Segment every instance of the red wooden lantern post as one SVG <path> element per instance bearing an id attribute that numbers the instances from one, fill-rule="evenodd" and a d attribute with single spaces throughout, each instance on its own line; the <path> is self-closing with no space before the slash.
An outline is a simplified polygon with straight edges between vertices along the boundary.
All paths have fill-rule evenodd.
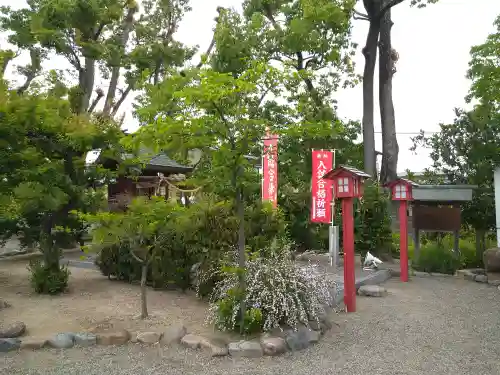
<path id="1" fill-rule="evenodd" d="M 322 178 L 333 180 L 334 192 L 334 197 L 341 199 L 343 232 L 344 268 L 344 302 L 348 312 L 356 312 L 356 307 L 355 267 L 354 246 L 354 228 L 353 205 L 353 199 L 361 197 L 363 190 L 363 180 L 370 177 L 368 174 L 354 168 L 345 166 L 339 166 L 338 168 L 330 171 Z"/>
<path id="2" fill-rule="evenodd" d="M 414 182 L 406 179 L 400 178 L 386 185 L 387 187 L 391 188 L 391 192 L 392 200 L 399 201 L 400 244 L 400 279 L 403 283 L 408 281 L 408 219 L 407 213 L 408 207 L 408 201 L 413 200 L 412 192 L 412 188 L 419 185 Z"/>

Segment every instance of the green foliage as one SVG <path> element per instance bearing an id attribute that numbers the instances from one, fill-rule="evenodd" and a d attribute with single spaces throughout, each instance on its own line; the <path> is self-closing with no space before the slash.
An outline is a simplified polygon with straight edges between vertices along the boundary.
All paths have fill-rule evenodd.
<path id="1" fill-rule="evenodd" d="M 50 267 L 38 260 L 30 262 L 28 269 L 31 273 L 30 280 L 31 285 L 36 293 L 54 295 L 67 291 L 70 272 L 66 266 Z"/>
<path id="2" fill-rule="evenodd" d="M 58 248 L 78 239 L 85 230 L 85 225 L 75 216 L 70 213 L 73 209 L 89 213 L 99 208 L 103 200 L 102 190 L 91 188 L 101 181 L 106 181 L 107 173 L 97 166 L 85 166 L 86 154 L 96 148 L 113 146 L 122 134 L 116 124 L 94 120 L 85 115 L 80 116 L 72 113 L 67 100 L 58 96 L 52 91 L 50 86 L 44 90 L 40 88 L 37 92 L 20 94 L 0 83 L 0 134 L 0 234 L 4 240 L 16 234 L 21 240 L 23 245 L 32 246 L 39 244 L 44 256 L 45 267 L 57 269 L 60 255 Z"/>
<path id="3" fill-rule="evenodd" d="M 381 188 L 378 184 L 368 181 L 365 183 L 364 194 L 358 205 L 359 211 L 356 217 L 356 221 L 355 229 L 356 251 L 364 257 L 368 251 L 374 255 L 389 255 L 393 253 L 392 244 L 391 219 L 389 211 L 389 206 L 391 202 L 388 193 Z"/>
<path id="4" fill-rule="evenodd" d="M 448 274 L 453 274 L 460 268 L 461 264 L 459 257 L 449 248 L 437 243 L 430 243 L 427 245 L 421 247 L 419 257 L 412 262 L 413 268 L 418 271 L 439 273 Z"/>
<path id="5" fill-rule="evenodd" d="M 264 331 L 269 331 L 285 324 L 295 329 L 299 323 L 308 325 L 310 321 L 318 321 L 326 306 L 332 306 L 335 287 L 311 266 L 302 267 L 296 264 L 292 259 L 289 248 L 273 246 L 267 257 L 261 257 L 256 254 L 248 257 L 246 270 L 241 270 L 234 261 L 230 261 L 217 271 L 220 276 L 211 296 L 209 320 L 215 324 L 218 329 L 225 331 L 234 331 L 248 334 Z M 243 291 L 239 286 L 239 280 L 242 273 L 246 276 L 246 287 Z M 247 309 L 243 320 L 240 308 L 242 301 Z"/>
<path id="6" fill-rule="evenodd" d="M 226 255 L 234 249 L 237 238 L 237 221 L 233 214 L 233 205 L 228 202 L 216 202 L 212 199 L 205 199 L 187 207 L 167 204 L 167 210 L 162 212 L 164 219 L 156 226 L 154 245 L 151 249 L 150 268 L 148 274 L 148 283 L 156 288 L 187 288 L 196 280 L 191 280 L 191 269 L 194 264 L 201 263 L 198 268 L 199 276 L 198 291 L 202 297 L 210 293 L 216 280 L 209 278 L 213 270 L 219 268 Z M 270 208 L 268 204 L 247 208 L 246 221 L 247 246 L 250 252 L 261 252 L 265 254 L 272 242 L 276 240 L 279 246 L 287 242 L 287 229 L 283 215 L 280 211 Z M 130 242 L 124 237 L 113 237 L 120 242 L 104 242 L 95 236 L 95 245 L 98 252 L 97 264 L 104 275 L 130 282 L 139 280 L 141 275 L 140 264 L 130 255 Z M 104 226 L 98 230 L 106 235 L 110 230 Z"/>

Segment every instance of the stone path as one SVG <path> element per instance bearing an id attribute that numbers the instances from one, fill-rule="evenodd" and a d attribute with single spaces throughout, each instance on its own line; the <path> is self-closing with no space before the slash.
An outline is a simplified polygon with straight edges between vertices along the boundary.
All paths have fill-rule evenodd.
<path id="1" fill-rule="evenodd" d="M 179 374 L 213 375 L 236 374 L 261 375 L 329 375 L 333 374 L 352 375 L 426 375 L 430 374 L 449 375 L 496 375 L 500 373 L 500 290 L 487 285 L 451 278 L 414 278 L 410 283 L 404 284 L 395 279 L 385 283 L 390 295 L 380 298 L 358 297 L 358 312 L 346 315 L 341 313 L 338 318 L 339 327 L 328 333 L 320 343 L 304 351 L 279 357 L 248 360 L 212 359 L 203 354 L 176 346 L 168 349 L 145 347 L 134 345 L 122 347 L 97 347 L 80 350 L 9 353 L 0 359 L 0 372 L 12 375 L 46 374 L 59 375 L 94 375 Z"/>

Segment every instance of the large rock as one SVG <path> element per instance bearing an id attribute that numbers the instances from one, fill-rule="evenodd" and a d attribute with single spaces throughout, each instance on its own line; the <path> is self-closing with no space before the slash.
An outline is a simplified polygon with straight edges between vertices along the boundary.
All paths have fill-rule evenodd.
<path id="1" fill-rule="evenodd" d="M 21 336 L 25 333 L 26 329 L 26 325 L 22 322 L 16 322 L 6 326 L 0 327 L 0 338 L 16 338 Z"/>
<path id="2" fill-rule="evenodd" d="M 204 337 L 192 334 L 187 334 L 181 339 L 180 343 L 184 346 L 193 349 L 197 349 L 201 348 L 201 344 L 205 339 Z"/>
<path id="3" fill-rule="evenodd" d="M 381 297 L 387 295 L 387 291 L 385 288 L 378 285 L 363 285 L 358 289 L 358 293 L 360 296 Z"/>
<path id="4" fill-rule="evenodd" d="M 161 334 L 156 332 L 141 332 L 137 334 L 137 338 L 138 342 L 145 344 L 155 344 L 159 342 L 161 338 Z"/>
<path id="5" fill-rule="evenodd" d="M 31 338 L 29 339 L 23 339 L 21 343 L 20 348 L 22 350 L 36 350 L 41 349 L 45 347 L 47 343 L 47 339 Z"/>
<path id="6" fill-rule="evenodd" d="M 297 351 L 302 350 L 319 341 L 321 336 L 320 332 L 311 329 L 305 326 L 299 325 L 295 331 L 290 329 L 285 331 L 285 340 L 289 349 L 292 351 Z"/>
<path id="7" fill-rule="evenodd" d="M 50 347 L 58 349 L 65 349 L 70 348 L 74 346 L 74 341 L 75 335 L 72 333 L 59 333 L 52 338 L 47 341 L 47 343 Z"/>
<path id="8" fill-rule="evenodd" d="M 202 348 L 208 351 L 209 351 L 212 357 L 216 357 L 225 356 L 229 354 L 228 348 L 226 344 L 226 343 L 221 340 L 215 339 L 205 339 L 200 342 L 201 349 Z"/>
<path id="9" fill-rule="evenodd" d="M 113 332 L 108 332 L 100 333 L 96 334 L 97 338 L 97 344 L 102 345 L 121 345 L 125 344 L 129 341 L 131 337 L 130 333 L 126 330 L 120 330 Z"/>
<path id="10" fill-rule="evenodd" d="M 93 346 L 97 344 L 97 335 L 87 332 L 84 332 L 80 333 L 76 333 L 74 337 L 75 346 L 76 345 L 83 347 L 86 347 Z"/>
<path id="11" fill-rule="evenodd" d="M 4 338 L 6 339 L 1 338 L 0 341 L 0 352 L 6 352 L 13 351 L 19 349 L 22 341 L 16 338 Z"/>
<path id="12" fill-rule="evenodd" d="M 163 333 L 160 343 L 162 345 L 167 345 L 176 344 L 180 343 L 181 339 L 187 334 L 187 330 L 185 326 L 181 324 L 179 325 L 172 325 L 167 328 Z"/>
<path id="13" fill-rule="evenodd" d="M 229 354 L 233 357 L 238 357 L 255 358 L 262 357 L 263 353 L 262 346 L 261 348 L 260 342 L 256 341 L 248 341 L 240 340 L 242 341 L 234 342 L 230 343 L 228 347 Z"/>
<path id="14" fill-rule="evenodd" d="M 260 343 L 262 348 L 265 355 L 271 356 L 275 356 L 287 352 L 287 345 L 285 340 L 281 337 L 276 337 L 264 335 L 261 339 Z"/>
<path id="15" fill-rule="evenodd" d="M 485 251 L 484 250 L 483 257 L 483 261 L 485 268 L 487 272 L 500 272 L 500 248 L 492 248 Z"/>

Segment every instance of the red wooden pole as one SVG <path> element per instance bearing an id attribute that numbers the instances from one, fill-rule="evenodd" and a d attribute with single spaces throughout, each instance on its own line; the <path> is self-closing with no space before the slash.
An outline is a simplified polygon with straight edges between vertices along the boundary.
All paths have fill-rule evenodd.
<path id="1" fill-rule="evenodd" d="M 344 302 L 348 313 L 349 312 L 356 312 L 356 298 L 355 275 L 354 240 L 354 229 L 353 206 L 353 198 L 344 198 L 342 201 L 343 236 L 344 262 Z"/>
<path id="2" fill-rule="evenodd" d="M 400 201 L 399 211 L 400 231 L 400 279 L 403 283 L 408 281 L 408 232 L 407 205 L 407 201 Z"/>

